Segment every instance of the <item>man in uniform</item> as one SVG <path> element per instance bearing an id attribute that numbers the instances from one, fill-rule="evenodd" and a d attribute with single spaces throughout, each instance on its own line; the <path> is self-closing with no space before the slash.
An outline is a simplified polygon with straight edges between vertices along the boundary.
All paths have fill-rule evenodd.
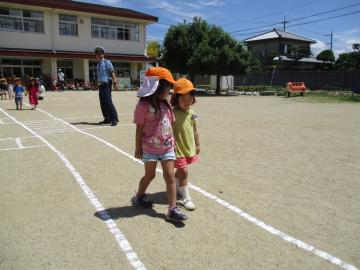
<path id="1" fill-rule="evenodd" d="M 99 61 L 97 65 L 97 79 L 99 87 L 99 94 L 100 104 L 102 112 L 104 119 L 103 121 L 99 122 L 99 124 L 111 124 L 111 126 L 116 126 L 119 121 L 117 112 L 113 104 L 112 99 L 111 93 L 112 89 L 112 83 L 116 89 L 117 83 L 114 69 L 112 63 L 108 60 L 103 57 L 105 52 L 104 48 L 97 46 L 94 51 L 97 59 Z"/>

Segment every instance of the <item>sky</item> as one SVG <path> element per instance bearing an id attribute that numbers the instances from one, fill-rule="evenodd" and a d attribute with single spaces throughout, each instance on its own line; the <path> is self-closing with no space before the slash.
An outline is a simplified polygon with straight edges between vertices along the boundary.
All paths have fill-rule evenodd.
<path id="1" fill-rule="evenodd" d="M 336 56 L 341 53 L 352 51 L 352 43 L 360 43 L 360 1 L 352 0 L 278 0 L 254 0 L 248 1 L 240 0 L 124 0 L 80 0 L 80 1 L 130 9 L 158 17 L 158 23 L 147 25 L 147 41 L 157 40 L 161 44 L 170 25 L 176 25 L 184 21 L 191 22 L 194 16 L 199 16 L 210 24 L 222 27 L 224 31 L 230 34 L 236 39 L 241 41 L 247 38 L 252 37 L 276 28 L 283 29 L 282 20 L 290 21 L 286 25 L 286 31 L 294 33 L 317 41 L 317 43 L 311 46 L 311 50 L 315 56 L 323 50 L 330 48 L 330 33 L 333 32 L 333 50 Z"/>

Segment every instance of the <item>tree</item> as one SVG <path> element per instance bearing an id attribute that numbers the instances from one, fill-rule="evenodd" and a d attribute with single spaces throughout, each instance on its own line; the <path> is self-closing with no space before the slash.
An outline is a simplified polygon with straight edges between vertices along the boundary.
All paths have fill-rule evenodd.
<path id="1" fill-rule="evenodd" d="M 353 46 L 352 47 L 354 51 L 359 52 L 360 50 L 360 43 L 355 43 L 351 45 Z"/>
<path id="2" fill-rule="evenodd" d="M 310 52 L 308 48 L 304 47 L 295 47 L 291 49 L 291 53 L 286 56 L 294 60 L 296 64 L 300 59 L 301 59 L 310 55 Z"/>
<path id="3" fill-rule="evenodd" d="M 340 54 L 339 57 L 335 63 L 335 65 L 336 69 L 343 70 L 360 70 L 360 51 L 358 52 L 353 52 Z"/>
<path id="4" fill-rule="evenodd" d="M 316 59 L 324 62 L 330 61 L 331 62 L 335 62 L 335 57 L 332 51 L 332 50 L 327 49 L 329 50 L 324 50 L 317 55 Z"/>
<path id="5" fill-rule="evenodd" d="M 206 21 L 201 20 L 201 18 L 195 17 L 192 23 L 188 23 L 184 22 L 175 26 L 171 26 L 165 36 L 164 42 L 163 55 L 162 60 L 165 66 L 175 72 L 185 74 L 189 74 L 189 66 L 188 62 L 192 55 L 194 51 L 202 41 L 207 35 L 207 30 L 209 26 Z"/>
<path id="6" fill-rule="evenodd" d="M 149 57 L 158 58 L 160 55 L 160 44 L 156 41 L 150 41 L 149 43 L 148 41 L 147 48 L 147 54 Z"/>
<path id="7" fill-rule="evenodd" d="M 213 74 L 217 75 L 217 81 L 216 94 L 220 95 L 220 76 L 227 75 L 243 74 L 248 66 L 250 59 L 250 55 L 242 44 L 234 39 L 228 34 L 224 32 L 222 28 L 215 26 L 211 26 L 205 21 L 198 17 L 195 17 L 192 23 L 185 23 L 171 27 L 165 37 L 164 44 L 164 52 L 163 59 L 166 66 L 173 70 L 184 74 L 189 73 L 191 76 L 196 74 L 203 75 L 207 74 L 209 75 Z"/>

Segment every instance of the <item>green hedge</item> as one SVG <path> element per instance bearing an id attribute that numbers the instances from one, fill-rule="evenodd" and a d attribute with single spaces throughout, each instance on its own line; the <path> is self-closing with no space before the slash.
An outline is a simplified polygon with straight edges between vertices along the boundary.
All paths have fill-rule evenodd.
<path id="1" fill-rule="evenodd" d="M 287 90 L 284 87 L 278 86 L 257 85 L 255 86 L 236 86 L 235 85 L 234 90 L 242 92 L 242 91 L 247 92 L 279 92 Z"/>

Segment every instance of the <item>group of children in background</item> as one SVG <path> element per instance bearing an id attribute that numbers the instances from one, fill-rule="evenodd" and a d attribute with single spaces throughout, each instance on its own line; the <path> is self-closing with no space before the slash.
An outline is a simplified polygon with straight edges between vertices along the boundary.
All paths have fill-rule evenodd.
<path id="1" fill-rule="evenodd" d="M 6 95 L 8 95 L 10 99 L 15 99 L 16 109 L 21 111 L 23 107 L 23 96 L 28 94 L 29 98 L 29 102 L 31 106 L 31 109 L 35 109 L 38 104 L 38 100 L 42 100 L 44 96 L 45 90 L 44 86 L 42 85 L 40 81 L 35 78 L 30 78 L 28 86 L 26 88 L 21 85 L 21 81 L 19 78 L 15 78 L 13 82 L 11 80 L 7 81 L 3 77 L 0 80 L 0 93 L 1 99 L 6 99 Z"/>
<path id="2" fill-rule="evenodd" d="M 140 99 L 135 109 L 134 116 L 134 121 L 136 125 L 135 157 L 144 161 L 145 172 L 144 176 L 140 180 L 138 189 L 133 199 L 134 203 L 145 208 L 152 208 L 153 202 L 148 199 L 145 193 L 150 183 L 155 177 L 157 162 L 161 162 L 165 183 L 169 206 L 166 218 L 176 222 L 182 222 L 187 220 L 187 216 L 181 212 L 177 205 L 177 192 L 181 197 L 181 203 L 186 210 L 195 210 L 195 205 L 189 194 L 188 183 L 188 170 L 187 166 L 197 161 L 200 150 L 200 146 L 199 135 L 197 127 L 197 116 L 195 112 L 191 107 L 196 101 L 194 95 L 195 89 L 191 81 L 184 78 L 175 81 L 172 75 L 167 69 L 160 67 L 154 67 L 146 70 L 146 76 L 143 83 L 136 94 Z M 171 88 L 174 92 L 169 103 L 168 97 Z"/>

